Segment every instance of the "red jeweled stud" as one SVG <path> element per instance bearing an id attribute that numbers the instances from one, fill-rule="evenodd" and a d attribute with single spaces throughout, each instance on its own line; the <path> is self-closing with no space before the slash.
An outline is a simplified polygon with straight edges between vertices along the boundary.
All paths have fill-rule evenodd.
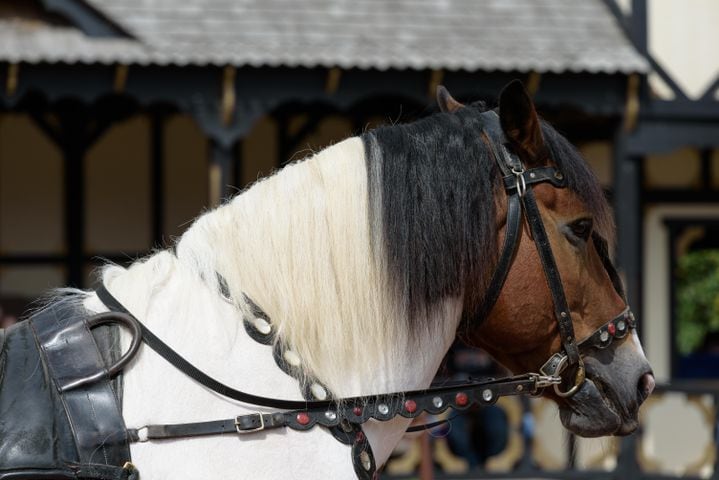
<path id="1" fill-rule="evenodd" d="M 455 397 L 455 401 L 456 405 L 461 407 L 467 405 L 469 401 L 469 399 L 467 394 L 463 392 L 458 392 Z"/>
<path id="2" fill-rule="evenodd" d="M 404 406 L 405 410 L 409 413 L 414 413 L 417 409 L 417 403 L 413 400 L 410 399 L 405 401 Z"/>
<path id="3" fill-rule="evenodd" d="M 353 414 L 357 416 L 362 416 L 363 411 L 362 407 L 356 406 L 354 407 L 353 408 Z"/>
<path id="4" fill-rule="evenodd" d="M 364 432 L 360 431 L 356 433 L 356 442 L 359 443 L 364 442 L 365 438 Z"/>
<path id="5" fill-rule="evenodd" d="M 616 325 L 613 323 L 609 323 L 607 327 L 607 331 L 608 331 L 610 335 L 614 336 L 616 333 Z"/>
<path id="6" fill-rule="evenodd" d="M 301 412 L 296 415 L 296 419 L 299 424 L 304 426 L 305 425 L 309 424 L 310 420 L 310 418 L 309 414 L 305 412 Z"/>

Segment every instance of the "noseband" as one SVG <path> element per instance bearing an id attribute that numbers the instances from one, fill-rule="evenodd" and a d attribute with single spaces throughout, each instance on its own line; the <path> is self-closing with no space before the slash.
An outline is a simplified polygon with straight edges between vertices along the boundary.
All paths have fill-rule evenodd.
<path id="1" fill-rule="evenodd" d="M 507 148 L 508 143 L 501 128 L 498 116 L 493 110 L 481 113 L 485 121 L 482 135 L 503 175 L 503 185 L 508 196 L 505 237 L 502 252 L 477 316 L 481 321 L 488 315 L 496 302 L 508 275 L 518 247 L 523 213 L 526 217 L 536 246 L 551 295 L 563 350 L 552 355 L 539 370 L 542 375 L 558 377 L 565 371 L 573 372 L 573 382 L 566 390 L 562 390 L 562 382 L 553 384 L 555 394 L 564 398 L 573 396 L 584 383 L 586 376 L 582 353 L 594 348 L 606 348 L 614 337 L 623 338 L 629 330 L 636 329 L 636 322 L 633 314 L 628 306 L 618 315 L 603 325 L 588 337 L 578 343 L 574 333 L 572 318 L 561 279 L 541 217 L 533 190 L 534 185 L 547 182 L 556 188 L 567 188 L 566 179 L 562 172 L 552 166 L 525 169 L 519 157 Z M 617 293 L 627 302 L 619 276 L 608 255 L 607 241 L 594 231 L 591 238 Z"/>

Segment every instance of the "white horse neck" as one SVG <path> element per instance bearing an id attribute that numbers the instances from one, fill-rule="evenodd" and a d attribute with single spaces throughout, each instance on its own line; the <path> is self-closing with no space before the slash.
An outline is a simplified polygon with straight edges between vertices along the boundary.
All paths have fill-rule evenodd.
<path id="1" fill-rule="evenodd" d="M 432 309 L 434 331 L 404 333 L 402 320 L 391 316 L 404 314 L 388 294 L 379 255 L 371 255 L 367 221 L 367 194 L 363 150 L 360 140 L 351 139 L 250 189 L 227 205 L 202 217 L 180 240 L 176 257 L 164 251 L 126 269 L 108 268 L 103 278 L 109 290 L 152 330 L 193 364 L 218 380 L 251 394 L 275 398 L 301 399 L 298 383 L 275 366 L 271 347 L 257 343 L 248 336 L 242 321 L 250 309 L 242 302 L 231 304 L 220 296 L 215 273 L 223 275 L 235 300 L 247 294 L 268 313 L 281 338 L 297 351 L 310 374 L 318 378 L 338 397 L 427 388 L 455 335 L 462 299 L 448 299 Z M 349 449 L 320 427 L 307 432 L 278 431 L 239 437 L 223 436 L 133 444 L 132 457 L 145 478 L 354 478 Z M 201 387 L 144 347 L 125 375 L 124 414 L 128 427 L 221 419 L 267 409 L 231 401 Z M 379 466 L 386 461 L 408 424 L 405 419 L 388 422 L 370 422 L 364 427 Z M 88 306 L 102 310 L 96 298 Z"/>

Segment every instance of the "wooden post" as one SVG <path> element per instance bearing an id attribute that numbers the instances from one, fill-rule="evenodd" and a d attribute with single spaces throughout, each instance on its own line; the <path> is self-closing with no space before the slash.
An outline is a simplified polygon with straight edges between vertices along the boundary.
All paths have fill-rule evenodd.
<path id="1" fill-rule="evenodd" d="M 434 476 L 434 465 L 431 438 L 427 430 L 425 430 L 421 435 L 420 439 L 421 447 L 420 474 L 420 480 L 433 480 Z"/>
<path id="2" fill-rule="evenodd" d="M 209 179 L 209 203 L 210 207 L 216 207 L 228 196 L 229 190 L 229 183 L 232 177 L 230 170 L 233 163 L 233 145 L 227 145 L 216 140 L 210 140 L 210 146 Z"/>

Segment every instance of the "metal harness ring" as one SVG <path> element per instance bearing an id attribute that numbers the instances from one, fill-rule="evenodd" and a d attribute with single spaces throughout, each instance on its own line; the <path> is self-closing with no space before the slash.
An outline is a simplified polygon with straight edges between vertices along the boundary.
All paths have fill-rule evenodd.
<path id="1" fill-rule="evenodd" d="M 574 381 L 574 385 L 568 390 L 564 392 L 560 390 L 560 384 L 554 384 L 553 387 L 555 392 L 559 397 L 566 398 L 573 396 L 583 384 L 586 378 L 585 368 L 582 360 L 580 358 Z M 556 370 L 557 377 L 567 366 L 568 357 L 565 355 L 561 358 Z"/>

